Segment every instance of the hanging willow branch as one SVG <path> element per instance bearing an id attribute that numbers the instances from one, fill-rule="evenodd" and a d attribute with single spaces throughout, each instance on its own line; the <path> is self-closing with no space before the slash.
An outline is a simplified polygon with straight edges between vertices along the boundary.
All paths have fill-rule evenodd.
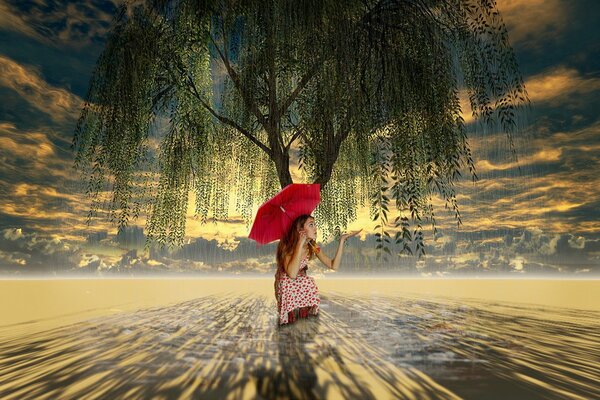
<path id="1" fill-rule="evenodd" d="M 461 222 L 454 185 L 464 167 L 477 179 L 457 93 L 466 89 L 475 119 L 505 131 L 515 154 L 512 138 L 517 132 L 517 111 L 530 103 L 503 23 L 492 0 L 350 0 L 342 3 L 330 0 L 217 0 L 200 2 L 192 0 L 149 0 L 125 4 L 119 10 L 105 48 L 99 59 L 73 140 L 77 166 L 88 179 L 87 193 L 92 201 L 88 222 L 103 208 L 122 228 L 146 210 L 148 240 L 170 245 L 183 244 L 190 192 L 194 195 L 194 215 L 206 223 L 211 212 L 213 221 L 227 218 L 231 195 L 235 195 L 235 207 L 249 226 L 253 209 L 292 182 L 290 158 L 297 155 L 305 181 L 321 183 L 322 201 L 315 211 L 326 241 L 356 219 L 356 209 L 369 204 L 375 225 L 378 251 L 391 255 L 391 228 L 396 230 L 394 244 L 401 244 L 400 253 L 424 255 L 423 224 L 428 220 L 437 234 L 432 198 L 442 196 L 460 226 Z M 388 222 L 389 207 L 393 204 L 399 214 L 392 223 Z"/>

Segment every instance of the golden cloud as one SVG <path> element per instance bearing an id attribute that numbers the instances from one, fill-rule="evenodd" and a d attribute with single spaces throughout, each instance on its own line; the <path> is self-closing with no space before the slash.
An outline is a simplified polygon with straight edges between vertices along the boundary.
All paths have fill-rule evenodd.
<path id="1" fill-rule="evenodd" d="M 514 138 L 516 149 L 525 155 L 519 155 L 518 163 L 513 161 L 501 163 L 494 163 L 489 160 L 484 159 L 476 161 L 475 165 L 477 174 L 493 171 L 501 171 L 537 164 L 556 162 L 561 160 L 568 161 L 567 151 L 575 150 L 580 152 L 591 153 L 600 149 L 600 143 L 593 143 L 600 136 L 600 123 L 596 123 L 571 132 L 557 132 L 553 134 L 545 134 L 540 138 L 525 140 L 527 138 Z M 508 147 L 504 134 L 495 134 L 482 139 L 474 138 L 469 140 L 469 144 L 474 153 L 477 160 L 477 152 L 481 152 L 487 148 L 506 149 L 508 159 Z"/>
<path id="2" fill-rule="evenodd" d="M 456 187 L 458 201 L 463 223 L 459 230 L 470 231 L 532 227 L 537 226 L 550 231 L 560 230 L 564 231 L 597 232 L 598 228 L 595 224 L 582 222 L 576 224 L 566 219 L 555 218 L 551 220 L 544 216 L 549 212 L 567 212 L 586 203 L 580 199 L 598 199 L 598 178 L 590 177 L 587 185 L 577 184 L 582 181 L 580 174 L 565 173 L 523 179 L 517 176 L 505 178 L 481 179 L 474 185 L 470 182 L 459 182 Z M 86 226 L 84 221 L 89 205 L 83 195 L 66 193 L 57 185 L 44 185 L 21 182 L 8 187 L 6 192 L 11 194 L 10 199 L 3 199 L 4 214 L 27 219 L 41 232 L 57 234 L 64 239 L 64 226 L 68 226 L 69 236 L 71 231 L 90 232 L 94 230 L 116 231 L 116 227 L 103 218 L 96 219 L 93 227 Z M 194 197 L 191 193 L 186 234 L 188 238 L 200 237 L 208 240 L 215 240 L 221 245 L 226 245 L 236 237 L 247 237 L 249 230 L 235 209 L 235 188 L 231 190 L 229 208 L 229 221 L 210 222 L 204 225 L 192 215 L 195 208 Z M 12 137 L 0 137 L 0 142 L 9 153 L 17 153 L 23 156 L 37 152 L 53 162 L 64 162 L 55 158 L 51 142 L 42 133 L 34 132 L 30 136 L 36 140 L 24 144 L 18 142 Z M 448 234 L 457 227 L 452 211 L 444 209 L 444 200 L 437 195 L 433 199 L 438 230 Z M 529 157 L 521 158 L 520 163 L 534 163 L 555 160 L 563 156 L 563 149 L 570 145 L 564 141 L 559 148 L 545 148 L 542 142 L 533 145 L 541 149 Z M 369 207 L 362 207 L 357 210 L 357 219 L 348 226 L 347 231 L 363 229 L 360 236 L 364 241 L 378 222 L 371 220 Z M 487 166 L 489 170 L 506 169 L 509 164 L 494 164 L 483 160 L 477 167 Z M 0 131 L 16 133 L 14 126 L 0 123 Z M 565 133 L 556 133 L 557 139 L 566 141 L 569 136 Z M 135 223 L 139 226 L 145 225 L 145 217 L 141 216 Z M 61 227 L 49 223 L 59 220 L 65 221 Z M 590 130 L 583 130 L 579 136 L 591 136 Z M 63 207 L 56 207 L 56 198 L 64 202 Z M 395 208 L 389 215 L 391 223 L 396 215 Z M 503 190 L 514 195 L 497 196 Z M 44 144 L 40 149 L 36 148 L 35 142 Z M 42 168 L 44 163 L 44 157 L 38 167 Z M 426 233 L 430 225 L 424 224 Z"/>
<path id="3" fill-rule="evenodd" d="M 41 76 L 40 72 L 36 69 L 32 67 L 25 67 L 5 56 L 0 56 L 0 85 L 11 89 L 18 93 L 21 97 L 38 110 L 47 114 L 54 120 L 59 122 L 71 118 L 76 117 L 80 107 L 83 103 L 82 99 L 67 90 L 49 85 Z"/>
<path id="4" fill-rule="evenodd" d="M 55 145 L 57 139 L 56 134 L 40 130 L 26 131 L 17 129 L 13 123 L 0 123 L 0 168 L 5 172 L 0 178 L 0 202 L 2 206 L 2 213 L 6 216 L 27 221 L 27 228 L 46 234 L 55 234 L 62 238 L 72 238 L 83 239 L 72 232 L 90 232 L 96 229 L 113 230 L 117 229 L 104 219 L 99 218 L 95 221 L 95 227 L 86 227 L 85 220 L 90 206 L 84 194 L 77 191 L 74 186 L 79 182 L 72 170 L 71 157 L 60 157 L 60 152 L 69 153 Z"/>
<path id="5" fill-rule="evenodd" d="M 600 89 L 600 79 L 596 78 L 584 78 L 576 69 L 560 66 L 530 77 L 526 82 L 526 86 L 531 99 L 533 103 L 549 102 L 552 104 L 559 105 L 563 98 L 568 95 L 575 94 L 586 94 Z"/>
<path id="6" fill-rule="evenodd" d="M 54 187 L 47 185 L 28 183 L 23 182 L 14 184 L 0 181 L 10 195 L 1 199 L 3 206 L 2 211 L 4 215 L 26 219 L 31 222 L 40 232 L 56 234 L 61 238 L 65 237 L 65 234 L 69 235 L 73 230 L 92 231 L 85 224 L 88 207 L 83 195 L 61 191 L 59 187 Z M 111 225 L 106 221 L 98 221 L 103 229 L 111 229 Z M 28 225 L 27 228 L 32 228 L 33 225 Z"/>
<path id="7" fill-rule="evenodd" d="M 543 149 L 529 156 L 520 158 L 518 165 L 523 166 L 533 164 L 549 162 L 554 162 L 560 160 L 562 153 L 561 148 L 557 149 Z M 494 164 L 488 160 L 482 160 L 475 163 L 476 171 L 481 172 L 487 172 L 495 170 L 506 170 L 516 168 L 517 162 L 501 163 Z"/>
<path id="8" fill-rule="evenodd" d="M 0 123 L 0 165 L 4 170 L 21 175 L 25 176 L 25 171 L 38 173 L 41 176 L 51 176 L 71 182 L 76 178 L 70 170 L 69 160 L 59 157 L 58 152 L 68 153 L 67 151 L 56 146 L 50 138 L 60 141 L 65 140 L 50 132 L 37 131 L 24 131 L 17 129 L 13 123 Z M 31 176 L 28 178 L 35 178 L 35 176 Z"/>
<path id="9" fill-rule="evenodd" d="M 472 110 L 467 89 L 461 89 L 458 94 L 459 96 L 459 102 L 461 110 L 460 114 L 464 120 L 466 124 L 474 122 L 475 118 L 473 117 Z"/>
<path id="10" fill-rule="evenodd" d="M 533 104 L 540 103 L 547 103 L 553 106 L 561 106 L 564 102 L 566 97 L 574 94 L 581 95 L 593 92 L 600 89 L 600 78 L 588 78 L 581 75 L 576 69 L 563 66 L 559 66 L 527 78 L 524 83 L 530 99 Z M 467 89 L 461 89 L 459 92 L 459 99 L 461 110 L 461 115 L 466 123 L 474 122 L 471 105 L 469 99 Z"/>
<path id="11" fill-rule="evenodd" d="M 19 157 L 30 157 L 34 156 L 37 158 L 44 158 L 55 154 L 52 144 L 44 134 L 38 133 L 30 133 L 28 137 L 32 142 L 31 144 L 26 144 L 20 143 L 9 137 L 0 137 L 0 148 L 2 148 L 4 152 L 8 152 Z"/>
<path id="12" fill-rule="evenodd" d="M 497 0 L 497 7 L 507 27 L 511 43 L 521 42 L 521 44 L 530 47 L 537 47 L 548 43 L 548 41 L 558 38 L 563 31 L 567 28 L 569 20 L 569 15 L 564 4 L 570 4 L 557 0 Z"/>
<path id="13" fill-rule="evenodd" d="M 584 171 L 578 172 L 560 172 L 542 176 L 498 178 L 478 181 L 474 188 L 469 184 L 462 184 L 457 187 L 460 192 L 474 193 L 473 201 L 459 203 L 463 224 L 462 229 L 475 231 L 488 229 L 540 227 L 545 231 L 566 232 L 577 231 L 583 233 L 597 233 L 600 229 L 598 225 L 591 224 L 587 221 L 576 221 L 567 215 L 563 217 L 555 215 L 550 219 L 547 213 L 566 213 L 575 208 L 590 204 L 600 196 L 600 178 Z M 497 194 L 504 189 L 508 193 L 502 197 Z"/>

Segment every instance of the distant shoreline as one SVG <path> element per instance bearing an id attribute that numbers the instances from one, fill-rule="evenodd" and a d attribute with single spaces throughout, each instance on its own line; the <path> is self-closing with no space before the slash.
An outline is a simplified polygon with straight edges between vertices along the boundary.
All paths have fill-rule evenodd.
<path id="1" fill-rule="evenodd" d="M 41 278 L 25 277 L 0 280 L 0 333 L 17 328 L 14 324 L 24 324 L 21 328 L 28 330 L 43 326 L 60 326 L 89 318 L 151 307 L 162 307 L 208 296 L 223 297 L 243 297 L 249 295 L 259 296 L 266 301 L 265 306 L 275 308 L 273 276 L 202 276 L 184 277 L 180 276 L 138 277 L 117 276 L 103 277 L 47 277 Z M 517 303 L 527 306 L 554 308 L 577 310 L 600 311 L 600 279 L 584 279 L 580 277 L 483 277 L 449 277 L 351 276 L 331 274 L 323 278 L 314 278 L 321 295 L 357 295 L 363 297 L 398 297 L 466 304 L 470 302 Z"/>
<path id="2" fill-rule="evenodd" d="M 308 274 L 318 280 L 355 279 L 370 279 L 374 280 L 383 279 L 435 280 L 580 280 L 584 281 L 593 280 L 600 280 L 600 274 L 558 274 L 546 275 L 524 274 L 498 274 L 472 275 L 464 274 L 423 276 L 416 274 L 407 275 L 397 274 L 380 274 L 374 273 L 369 275 L 333 273 L 322 274 L 318 273 L 312 274 Z M 35 275 L 31 274 L 17 275 L 0 275 L 0 281 L 23 280 L 140 280 L 153 279 L 167 280 L 194 279 L 198 280 L 209 279 L 274 279 L 274 275 L 268 274 L 156 274 L 140 274 L 128 275 L 124 274 L 90 275 L 79 274 L 73 275 L 66 274 L 48 275 Z"/>

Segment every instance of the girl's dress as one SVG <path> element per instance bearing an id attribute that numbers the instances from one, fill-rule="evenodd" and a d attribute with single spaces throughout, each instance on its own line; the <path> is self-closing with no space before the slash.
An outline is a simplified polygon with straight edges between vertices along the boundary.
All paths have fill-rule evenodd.
<path id="1" fill-rule="evenodd" d="M 283 267 L 279 267 L 275 275 L 275 294 L 277 301 L 279 323 L 280 325 L 292 323 L 301 318 L 308 318 L 309 315 L 318 316 L 320 300 L 317 286 L 313 277 L 306 275 L 308 267 L 308 255 L 301 261 L 300 270 L 295 279 L 290 278 L 285 271 Z"/>

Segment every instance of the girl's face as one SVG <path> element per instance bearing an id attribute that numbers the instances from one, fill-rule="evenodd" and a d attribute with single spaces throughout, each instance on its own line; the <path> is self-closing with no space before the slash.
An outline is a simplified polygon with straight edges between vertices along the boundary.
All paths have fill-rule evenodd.
<path id="1" fill-rule="evenodd" d="M 317 232 L 316 223 L 315 225 L 315 220 L 311 218 L 309 218 L 305 223 L 303 229 L 307 234 L 307 237 L 311 239 L 316 240 Z"/>

